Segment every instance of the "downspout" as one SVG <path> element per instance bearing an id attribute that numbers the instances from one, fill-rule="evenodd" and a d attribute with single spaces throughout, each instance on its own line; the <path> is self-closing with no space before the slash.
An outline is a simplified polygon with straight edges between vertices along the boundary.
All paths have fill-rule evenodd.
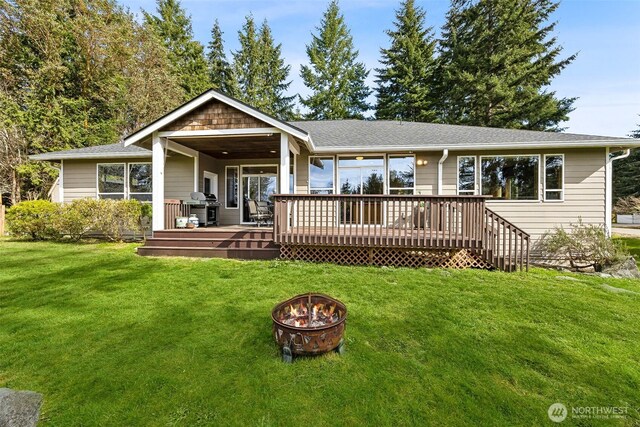
<path id="1" fill-rule="evenodd" d="M 630 155 L 631 149 L 625 149 L 623 154 L 609 158 L 609 148 L 606 149 L 607 161 L 605 171 L 606 171 L 605 196 L 605 223 L 606 225 L 605 230 L 608 236 L 611 237 L 612 221 L 612 189 L 613 161 L 620 160 L 626 158 Z"/>
<path id="2" fill-rule="evenodd" d="M 437 173 L 438 177 L 437 188 L 437 195 L 442 195 L 443 169 L 443 164 L 446 159 L 447 159 L 448 155 L 448 149 L 444 149 L 443 154 L 438 163 Z"/>

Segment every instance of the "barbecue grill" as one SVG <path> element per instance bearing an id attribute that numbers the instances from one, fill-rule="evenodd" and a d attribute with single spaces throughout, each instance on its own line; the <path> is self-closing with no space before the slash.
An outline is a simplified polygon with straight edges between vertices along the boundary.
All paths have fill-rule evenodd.
<path id="1" fill-rule="evenodd" d="M 217 201 L 217 197 L 213 194 L 200 192 L 191 192 L 191 200 L 185 200 L 183 203 L 190 206 L 190 212 L 197 215 L 200 225 L 205 227 L 210 226 L 217 226 L 218 224 L 220 202 Z"/>

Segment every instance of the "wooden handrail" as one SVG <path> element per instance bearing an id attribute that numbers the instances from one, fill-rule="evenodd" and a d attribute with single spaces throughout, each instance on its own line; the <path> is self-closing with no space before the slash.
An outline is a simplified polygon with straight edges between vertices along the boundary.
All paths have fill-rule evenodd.
<path id="1" fill-rule="evenodd" d="M 478 254 L 487 262 L 496 268 L 507 271 L 528 269 L 530 238 L 529 234 L 486 207 L 487 196 L 384 195 L 310 194 L 277 194 L 273 196 L 274 202 L 274 239 L 277 244 L 294 245 L 377 247 L 420 249 L 467 249 Z"/>

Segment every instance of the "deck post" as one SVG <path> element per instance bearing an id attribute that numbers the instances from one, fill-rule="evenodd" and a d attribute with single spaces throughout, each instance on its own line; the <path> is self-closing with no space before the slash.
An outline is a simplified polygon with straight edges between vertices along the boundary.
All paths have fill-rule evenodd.
<path id="1" fill-rule="evenodd" d="M 152 230 L 155 231 L 163 230 L 165 225 L 164 198 L 164 189 L 165 183 L 164 179 L 165 159 L 165 148 L 166 144 L 164 140 L 158 136 L 158 132 L 154 132 L 152 138 Z"/>
<path id="2" fill-rule="evenodd" d="M 289 194 L 290 192 L 289 184 L 290 162 L 290 152 L 289 145 L 288 134 L 282 132 L 280 135 L 280 156 L 279 179 L 279 194 Z"/>

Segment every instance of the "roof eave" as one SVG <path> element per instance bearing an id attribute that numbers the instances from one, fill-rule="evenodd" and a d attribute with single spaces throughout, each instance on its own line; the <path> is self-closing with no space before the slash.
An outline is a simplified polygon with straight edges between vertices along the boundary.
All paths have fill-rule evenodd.
<path id="1" fill-rule="evenodd" d="M 28 156 L 30 160 L 47 161 L 72 160 L 82 160 L 120 158 L 151 158 L 151 152 L 145 153 L 116 152 L 114 153 L 88 153 L 84 154 L 80 153 L 71 153 L 67 154 L 61 153 L 46 153 Z"/>

